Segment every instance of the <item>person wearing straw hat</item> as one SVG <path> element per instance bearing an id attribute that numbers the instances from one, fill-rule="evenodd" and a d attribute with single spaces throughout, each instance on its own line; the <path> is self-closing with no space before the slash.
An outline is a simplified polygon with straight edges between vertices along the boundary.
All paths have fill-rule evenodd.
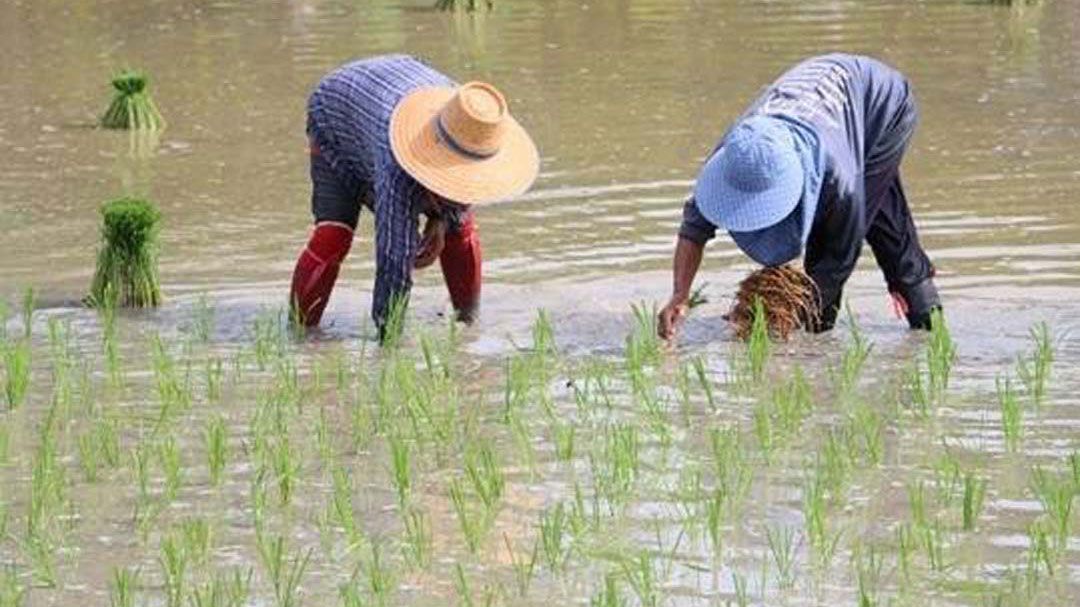
<path id="1" fill-rule="evenodd" d="M 765 266 L 779 266 L 803 256 L 804 268 L 818 287 L 820 317 L 810 328 L 817 331 L 832 329 L 840 307 L 843 287 L 854 268 L 865 240 L 870 246 L 899 312 L 913 328 L 930 328 L 931 311 L 941 307 L 933 278 L 935 269 L 921 246 L 901 182 L 899 168 L 908 143 L 915 130 L 918 114 L 910 84 L 901 73 L 872 57 L 832 54 L 804 60 L 773 82 L 727 132 L 701 169 L 691 199 L 685 203 L 674 260 L 674 294 L 659 315 L 659 333 L 666 338 L 673 336 L 688 309 L 690 289 L 701 262 L 705 243 L 714 237 L 718 227 L 726 229 L 737 246 L 753 260 Z"/>
<path id="2" fill-rule="evenodd" d="M 476 316 L 480 296 L 482 253 L 471 207 L 505 201 L 525 192 L 537 177 L 540 157 L 531 139 L 509 112 L 505 97 L 490 84 L 475 81 L 460 85 L 412 56 L 390 55 L 355 61 L 333 71 L 318 83 L 308 102 L 307 131 L 310 143 L 314 229 L 295 266 L 291 288 L 292 316 L 310 327 L 318 324 L 354 235 L 362 206 L 374 213 L 376 272 L 371 315 L 383 340 L 392 306 L 407 301 L 414 269 L 423 269 L 438 259 L 458 318 L 470 323 Z"/>

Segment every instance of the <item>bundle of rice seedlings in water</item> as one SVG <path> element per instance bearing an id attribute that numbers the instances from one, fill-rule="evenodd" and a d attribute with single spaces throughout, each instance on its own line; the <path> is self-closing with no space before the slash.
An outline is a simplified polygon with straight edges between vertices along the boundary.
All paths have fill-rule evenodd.
<path id="1" fill-rule="evenodd" d="M 819 317 L 818 293 L 815 283 L 801 268 L 788 264 L 783 266 L 762 268 L 752 273 L 740 282 L 732 307 L 727 317 L 739 339 L 745 340 L 749 337 L 754 318 L 755 301 L 760 299 L 767 317 L 767 326 L 772 337 L 785 340 L 796 330 L 814 325 Z"/>
<path id="2" fill-rule="evenodd" d="M 112 79 L 112 85 L 115 90 L 113 99 L 108 109 L 101 119 L 101 125 L 107 128 L 157 131 L 165 128 L 165 122 L 146 90 L 148 83 L 146 75 L 138 71 L 126 70 Z"/>
<path id="3" fill-rule="evenodd" d="M 439 10 L 447 11 L 461 8 L 469 12 L 475 11 L 484 6 L 487 10 L 491 10 L 494 5 L 494 0 L 436 0 L 435 7 Z"/>
<path id="4" fill-rule="evenodd" d="M 122 198 L 105 203 L 101 210 L 103 217 L 102 242 L 88 303 L 93 306 L 116 305 L 127 307 L 153 307 L 160 304 L 161 298 L 157 267 L 157 236 L 161 214 L 154 205 L 144 200 L 131 198 Z"/>

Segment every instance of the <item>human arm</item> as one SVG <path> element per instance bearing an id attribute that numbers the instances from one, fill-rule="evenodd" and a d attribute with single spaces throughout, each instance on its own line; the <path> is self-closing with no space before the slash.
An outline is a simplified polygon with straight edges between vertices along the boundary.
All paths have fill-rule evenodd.
<path id="1" fill-rule="evenodd" d="M 664 339 L 672 339 L 676 334 L 689 309 L 690 291 L 703 257 L 704 245 L 684 237 L 680 236 L 677 243 L 673 261 L 673 290 L 669 301 L 659 313 L 658 328 L 660 337 Z"/>
<path id="2" fill-rule="evenodd" d="M 458 217 L 460 221 L 456 228 L 449 220 L 444 249 L 440 257 L 440 264 L 452 303 L 459 320 L 470 324 L 476 319 L 479 309 L 482 279 L 482 250 L 473 212 L 465 212 Z"/>

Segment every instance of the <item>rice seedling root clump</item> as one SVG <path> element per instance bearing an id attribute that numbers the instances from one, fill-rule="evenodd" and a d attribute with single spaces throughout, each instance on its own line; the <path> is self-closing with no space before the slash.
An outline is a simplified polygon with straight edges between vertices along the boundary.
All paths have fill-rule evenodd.
<path id="1" fill-rule="evenodd" d="M 790 264 L 782 266 L 762 268 L 752 273 L 741 282 L 727 317 L 739 339 L 744 340 L 749 338 L 753 324 L 755 301 L 760 299 L 765 310 L 769 332 L 775 338 L 787 340 L 797 329 L 813 327 L 819 317 L 818 292 L 815 283 L 802 269 Z"/>

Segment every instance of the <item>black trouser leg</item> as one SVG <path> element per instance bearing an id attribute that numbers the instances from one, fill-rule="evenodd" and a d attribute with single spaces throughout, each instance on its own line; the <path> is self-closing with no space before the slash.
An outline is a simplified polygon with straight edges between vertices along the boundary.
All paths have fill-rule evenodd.
<path id="1" fill-rule="evenodd" d="M 917 232 L 901 182 L 898 165 L 867 179 L 868 221 L 869 225 L 866 238 L 870 245 L 876 260 L 883 272 L 890 292 L 903 298 L 907 306 L 907 317 L 912 327 L 926 328 L 930 311 L 941 304 L 932 280 L 934 268 L 919 241 Z"/>

